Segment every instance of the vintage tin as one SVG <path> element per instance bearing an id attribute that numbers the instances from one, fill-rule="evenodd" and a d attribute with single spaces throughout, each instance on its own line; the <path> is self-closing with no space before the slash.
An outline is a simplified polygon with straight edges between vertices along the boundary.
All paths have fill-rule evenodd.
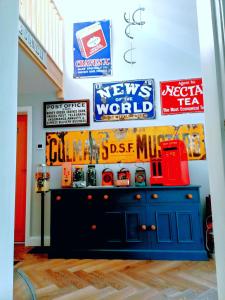
<path id="1" fill-rule="evenodd" d="M 70 187 L 72 186 L 72 164 L 69 162 L 65 162 L 63 163 L 62 164 L 62 177 L 61 184 L 63 188 Z"/>
<path id="2" fill-rule="evenodd" d="M 102 172 L 102 186 L 113 186 L 114 184 L 114 175 L 112 170 L 108 168 L 105 168 Z"/>
<path id="3" fill-rule="evenodd" d="M 130 185 L 131 183 L 131 176 L 130 172 L 127 168 L 124 168 L 120 169 L 117 173 L 117 178 L 120 183 L 120 185 L 122 184 L 122 180 L 124 180 L 125 184 L 123 185 Z"/>
<path id="4" fill-rule="evenodd" d="M 146 186 L 146 174 L 145 169 L 141 167 L 137 167 L 136 171 L 135 172 L 135 186 Z"/>

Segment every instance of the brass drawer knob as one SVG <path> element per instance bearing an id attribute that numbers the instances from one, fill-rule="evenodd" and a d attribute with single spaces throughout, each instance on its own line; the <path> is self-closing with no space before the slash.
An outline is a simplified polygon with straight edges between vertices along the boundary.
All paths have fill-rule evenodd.
<path id="1" fill-rule="evenodd" d="M 57 201 L 63 200 L 61 199 L 63 198 L 59 195 L 57 195 L 55 199 Z"/>
<path id="2" fill-rule="evenodd" d="M 140 225 L 140 230 L 142 231 L 146 231 L 147 230 L 147 226 L 145 224 L 141 224 L 143 225 Z"/>
<path id="3" fill-rule="evenodd" d="M 141 195 L 142 194 L 136 194 L 135 197 L 136 200 L 140 200 L 142 198 Z"/>
<path id="4" fill-rule="evenodd" d="M 191 194 L 187 194 L 186 197 L 188 199 L 193 199 L 193 195 Z"/>
<path id="5" fill-rule="evenodd" d="M 156 225 L 152 224 L 151 226 L 150 224 L 150 230 L 152 231 L 156 231 L 156 227 L 157 229 Z"/>
<path id="6" fill-rule="evenodd" d="M 92 200 L 93 198 L 93 196 L 91 195 L 87 195 L 87 200 Z"/>
<path id="7" fill-rule="evenodd" d="M 108 200 L 109 199 L 109 195 L 105 194 L 103 197 L 104 200 Z"/>
<path id="8" fill-rule="evenodd" d="M 152 194 L 152 198 L 154 199 L 158 199 L 159 197 L 159 195 L 157 194 Z"/>
<path id="9" fill-rule="evenodd" d="M 92 224 L 91 226 L 91 230 L 94 231 L 98 228 L 97 227 L 96 224 Z"/>

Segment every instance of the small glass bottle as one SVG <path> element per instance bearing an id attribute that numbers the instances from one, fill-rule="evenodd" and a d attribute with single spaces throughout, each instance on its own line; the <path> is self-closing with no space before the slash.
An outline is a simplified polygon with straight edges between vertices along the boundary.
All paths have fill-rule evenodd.
<path id="1" fill-rule="evenodd" d="M 83 168 L 81 167 L 75 167 L 75 169 L 73 173 L 73 181 L 84 181 L 84 175 Z"/>
<path id="2" fill-rule="evenodd" d="M 87 186 L 96 186 L 96 172 L 95 165 L 88 165 L 87 175 L 86 178 L 87 182 Z"/>
<path id="3" fill-rule="evenodd" d="M 78 166 L 78 167 L 73 168 L 73 177 L 72 175 L 73 181 L 72 186 L 75 187 L 85 187 L 84 174 L 83 167 Z"/>

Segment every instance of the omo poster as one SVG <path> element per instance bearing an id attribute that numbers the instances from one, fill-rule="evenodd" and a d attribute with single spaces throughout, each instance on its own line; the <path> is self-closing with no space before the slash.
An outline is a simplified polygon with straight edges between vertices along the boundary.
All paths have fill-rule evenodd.
<path id="1" fill-rule="evenodd" d="M 193 79 L 176 80 L 170 81 L 160 82 L 161 111 L 163 115 L 179 114 L 184 113 L 191 113 L 204 112 L 203 94 L 202 79 L 200 78 L 195 78 Z"/>
<path id="2" fill-rule="evenodd" d="M 111 75 L 111 25 L 109 20 L 103 20 L 99 21 L 88 22 L 74 23 L 73 26 L 73 42 L 74 74 L 74 78 L 87 77 L 93 77 Z"/>
<path id="3" fill-rule="evenodd" d="M 134 128 L 128 128 L 114 129 L 74 131 L 50 132 L 46 133 L 46 165 L 57 166 L 64 162 L 70 162 L 73 164 L 89 164 L 124 163 L 149 162 L 151 158 L 156 158 L 160 157 L 160 142 L 165 140 L 178 139 L 183 140 L 186 144 L 189 160 L 202 160 L 206 159 L 204 136 L 204 129 L 203 124 L 187 124 L 176 126 L 161 126 Z"/>

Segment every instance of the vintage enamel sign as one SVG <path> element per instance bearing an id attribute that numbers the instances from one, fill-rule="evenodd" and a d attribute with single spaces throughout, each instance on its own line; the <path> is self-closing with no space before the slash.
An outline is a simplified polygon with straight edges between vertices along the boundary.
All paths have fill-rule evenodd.
<path id="1" fill-rule="evenodd" d="M 103 20 L 99 21 L 90 22 L 74 23 L 73 26 L 73 31 L 74 35 L 73 42 L 74 72 L 74 78 L 87 77 L 91 77 L 111 75 L 111 25 L 109 20 Z"/>
<path id="2" fill-rule="evenodd" d="M 133 128 L 107 129 L 97 130 L 50 132 L 46 133 L 46 161 L 47 165 L 58 166 L 65 162 L 70 162 L 73 164 L 98 164 L 121 163 L 128 163 L 149 162 L 151 158 L 159 158 L 161 153 L 160 142 L 165 140 L 178 139 L 183 140 L 187 148 L 188 156 L 188 160 L 202 160 L 206 159 L 205 145 L 204 140 L 204 129 L 203 124 L 184 124 L 179 126 L 160 126 Z"/>
<path id="3" fill-rule="evenodd" d="M 161 107 L 162 114 L 165 115 L 175 114 L 188 113 L 204 112 L 203 94 L 202 79 L 200 78 L 196 78 L 194 79 L 190 79 L 180 80 L 161 82 L 160 85 Z"/>
<path id="4" fill-rule="evenodd" d="M 93 92 L 94 96 L 94 121 L 113 121 L 132 120 L 136 120 L 151 119 L 155 118 L 154 95 L 154 79 L 143 79 L 141 80 L 132 80 L 116 82 L 105 83 L 95 83 Z"/>

